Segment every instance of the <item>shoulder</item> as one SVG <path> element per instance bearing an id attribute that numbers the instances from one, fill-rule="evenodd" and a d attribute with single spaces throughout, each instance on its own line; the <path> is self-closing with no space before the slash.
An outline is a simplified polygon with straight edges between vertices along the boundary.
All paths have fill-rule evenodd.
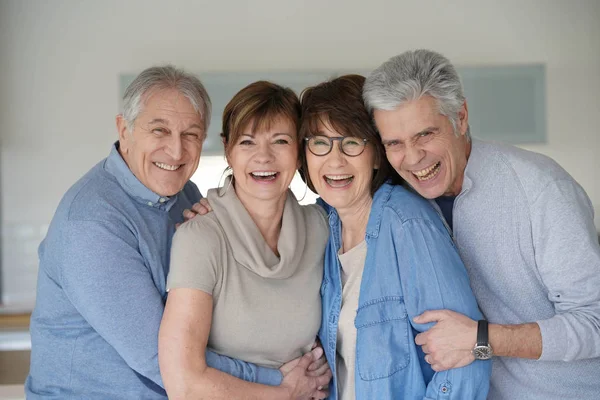
<path id="1" fill-rule="evenodd" d="M 387 199 L 382 199 L 383 203 L 382 207 L 383 211 L 384 221 L 387 217 L 403 223 L 410 220 L 438 220 L 439 216 L 428 200 L 408 189 L 399 185 L 391 185 Z"/>
<path id="2" fill-rule="evenodd" d="M 473 148 L 481 165 L 476 166 L 480 172 L 487 171 L 487 176 L 494 175 L 496 180 L 500 176 L 512 179 L 520 186 L 530 201 L 534 201 L 545 188 L 557 181 L 568 181 L 576 183 L 574 179 L 553 159 L 545 155 L 513 146 L 488 142 L 476 141 Z M 468 173 L 478 175 L 478 173 L 470 169 Z M 498 175 L 499 170 L 504 170 L 504 174 Z M 487 163 L 489 168 L 484 168 Z"/>
<path id="3" fill-rule="evenodd" d="M 74 184 L 70 187 L 61 200 L 57 208 L 55 218 L 63 219 L 67 221 L 90 220 L 106 220 L 109 215 L 119 210 L 123 202 L 128 197 L 116 180 L 104 171 L 103 166 L 105 159 L 91 169 Z"/>
<path id="4" fill-rule="evenodd" d="M 205 249 L 210 248 L 219 248 L 225 241 L 225 235 L 221 226 L 214 212 L 203 215 L 198 215 L 178 227 L 173 238 L 173 246 L 180 246 L 184 244 Z"/>
<path id="5" fill-rule="evenodd" d="M 324 207 L 318 204 L 312 204 L 308 205 L 300 205 L 303 214 L 307 222 L 312 222 L 327 225 L 327 221 L 328 215 Z"/>

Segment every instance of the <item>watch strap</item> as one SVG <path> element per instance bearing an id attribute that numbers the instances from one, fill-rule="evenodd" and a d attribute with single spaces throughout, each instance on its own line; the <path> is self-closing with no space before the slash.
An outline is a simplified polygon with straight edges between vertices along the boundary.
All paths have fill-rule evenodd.
<path id="1" fill-rule="evenodd" d="M 488 329 L 488 321 L 486 320 L 479 320 L 478 322 L 477 337 L 477 346 L 486 346 L 489 344 Z"/>

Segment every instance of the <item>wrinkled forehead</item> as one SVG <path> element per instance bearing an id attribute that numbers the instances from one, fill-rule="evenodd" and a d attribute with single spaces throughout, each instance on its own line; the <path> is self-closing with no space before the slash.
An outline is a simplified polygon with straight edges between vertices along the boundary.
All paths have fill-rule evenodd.
<path id="1" fill-rule="evenodd" d="M 145 92 L 141 99 L 141 107 L 140 114 L 145 113 L 146 117 L 161 116 L 170 116 L 173 118 L 181 118 L 203 122 L 203 117 L 200 110 L 188 97 L 176 89 L 171 88 L 167 89 L 151 88 Z"/>

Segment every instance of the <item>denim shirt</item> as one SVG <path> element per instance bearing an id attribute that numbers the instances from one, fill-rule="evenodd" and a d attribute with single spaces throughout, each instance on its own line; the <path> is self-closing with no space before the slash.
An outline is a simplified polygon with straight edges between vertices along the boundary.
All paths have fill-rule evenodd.
<path id="1" fill-rule="evenodd" d="M 356 400 L 379 399 L 485 399 L 488 393 L 491 368 L 491 361 L 476 361 L 464 367 L 436 373 L 424 360 L 424 354 L 414 341 L 415 335 L 430 328 L 433 324 L 415 324 L 412 319 L 426 310 L 449 309 L 466 315 L 475 320 L 482 318 L 470 286 L 464 266 L 450 237 L 439 216 L 426 200 L 400 186 L 385 184 L 375 193 L 366 232 L 367 252 L 359 295 L 359 303 L 355 321 L 357 331 L 355 377 Z M 326 250 L 324 276 L 321 289 L 322 301 L 322 323 L 319 335 L 334 377 L 330 385 L 330 399 L 337 399 L 336 358 L 337 329 L 341 305 L 342 291 L 338 253 L 341 246 L 341 222 L 335 210 L 325 205 L 329 212 L 330 236 Z"/>

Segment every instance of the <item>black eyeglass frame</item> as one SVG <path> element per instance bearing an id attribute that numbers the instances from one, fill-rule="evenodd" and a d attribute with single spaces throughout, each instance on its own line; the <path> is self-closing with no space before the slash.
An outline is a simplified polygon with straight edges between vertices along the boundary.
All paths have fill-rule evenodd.
<path id="1" fill-rule="evenodd" d="M 304 138 L 307 147 L 312 154 L 319 157 L 328 155 L 333 150 L 333 141 L 339 141 L 339 150 L 345 155 L 349 157 L 356 157 L 362 154 L 364 151 L 368 142 L 368 139 L 364 138 L 343 136 L 339 137 L 330 137 L 323 135 L 316 135 Z M 309 141 L 314 138 L 321 138 L 329 140 L 329 149 L 326 153 L 322 154 L 316 154 L 311 148 Z M 344 150 L 343 145 L 343 141 L 346 139 L 357 139 L 361 141 L 362 145 L 360 153 L 352 155 L 347 153 Z"/>

